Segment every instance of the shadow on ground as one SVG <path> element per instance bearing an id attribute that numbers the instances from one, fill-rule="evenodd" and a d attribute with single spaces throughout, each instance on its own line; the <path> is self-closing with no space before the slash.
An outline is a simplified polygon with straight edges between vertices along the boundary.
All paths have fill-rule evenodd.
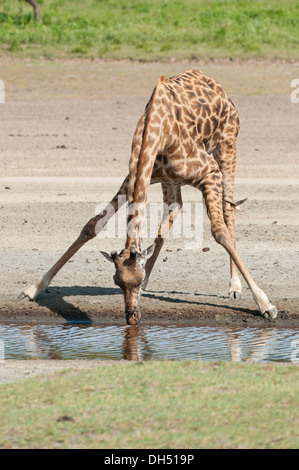
<path id="1" fill-rule="evenodd" d="M 100 297 L 119 296 L 120 308 L 121 312 L 123 308 L 122 293 L 120 289 L 115 287 L 108 287 L 80 286 L 58 287 L 54 286 L 49 288 L 44 292 L 40 293 L 35 302 L 41 307 L 45 307 L 54 313 L 62 317 L 67 321 L 77 321 L 92 322 L 92 319 L 84 308 L 75 305 L 71 300 L 67 300 L 68 297 Z M 237 306 L 227 305 L 223 305 L 222 302 L 227 299 L 223 296 L 209 295 L 201 293 L 195 293 L 194 295 L 209 298 L 211 297 L 219 299 L 220 303 L 206 301 L 199 301 L 177 298 L 174 296 L 181 295 L 188 295 L 188 292 L 172 291 L 151 291 L 147 290 L 142 293 L 142 299 L 150 299 L 154 301 L 158 301 L 171 305 L 180 305 L 183 307 L 189 306 L 194 310 L 197 306 L 201 309 L 208 307 L 215 310 L 219 313 L 233 312 L 237 314 L 247 314 L 256 319 L 260 318 L 260 313 L 256 310 Z M 156 307 L 153 304 L 153 311 Z M 104 300 L 106 304 L 108 299 Z"/>

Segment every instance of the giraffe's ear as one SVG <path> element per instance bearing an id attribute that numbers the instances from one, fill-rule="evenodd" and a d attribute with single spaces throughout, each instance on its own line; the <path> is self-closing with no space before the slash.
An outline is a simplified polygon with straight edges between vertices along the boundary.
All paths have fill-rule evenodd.
<path id="1" fill-rule="evenodd" d="M 240 205 L 247 201 L 247 198 L 244 199 L 236 202 L 235 205 L 236 210 L 237 210 L 241 211 L 242 209 L 241 210 Z"/>
<path id="2" fill-rule="evenodd" d="M 112 252 L 110 256 L 110 254 L 106 252 L 100 251 L 101 253 L 108 261 L 113 262 L 114 262 L 115 258 L 116 258 L 117 254 L 116 252 Z"/>
<path id="3" fill-rule="evenodd" d="M 149 247 L 145 250 L 142 252 L 144 253 L 142 253 L 145 258 L 146 259 L 150 258 L 153 255 L 155 247 L 155 243 Z"/>

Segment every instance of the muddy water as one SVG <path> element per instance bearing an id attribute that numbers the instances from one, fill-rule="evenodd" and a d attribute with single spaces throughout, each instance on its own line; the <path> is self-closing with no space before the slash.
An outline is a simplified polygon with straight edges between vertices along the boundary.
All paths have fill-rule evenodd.
<path id="1" fill-rule="evenodd" d="M 158 359 L 181 360 L 185 359 L 211 361 L 209 360 L 262 362 L 299 362 L 299 329 L 267 328 L 221 326 L 169 325 L 141 325 L 133 327 L 95 323 L 42 323 L 0 322 L 0 340 L 5 352 L 5 359 L 100 359 L 153 360 Z"/>

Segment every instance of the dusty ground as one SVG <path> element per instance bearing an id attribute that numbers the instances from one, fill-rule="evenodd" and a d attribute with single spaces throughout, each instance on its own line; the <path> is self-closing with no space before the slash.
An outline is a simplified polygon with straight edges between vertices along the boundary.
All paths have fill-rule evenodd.
<path id="1" fill-rule="evenodd" d="M 33 360 L 17 360 L 13 359 L 11 360 L 6 360 L 4 364 L 0 364 L 0 384 L 13 382 L 24 379 L 32 378 L 38 375 L 47 375 L 49 378 L 54 372 L 68 370 L 87 370 L 85 369 L 96 367 L 100 365 L 102 366 L 113 365 L 114 361 L 102 360 L 104 361 L 96 360 L 55 360 L 51 359 Z"/>
<path id="2" fill-rule="evenodd" d="M 20 62 L 0 58 L 0 79 L 5 81 L 6 103 L 0 105 L 0 187 L 1 257 L 0 261 L 1 287 L 0 319 L 59 320 L 66 319 L 124 321 L 122 294 L 112 281 L 113 267 L 100 255 L 99 250 L 122 249 L 124 239 L 111 240 L 97 239 L 87 243 L 57 275 L 48 291 L 41 294 L 35 303 L 17 300 L 20 292 L 48 269 L 74 240 L 87 220 L 94 215 L 96 206 L 111 199 L 127 172 L 131 141 L 136 123 L 159 75 L 172 75 L 197 66 L 221 82 L 232 98 L 240 114 L 241 130 L 239 139 L 236 190 L 236 199 L 248 197 L 243 212 L 238 214 L 236 229 L 238 251 L 257 282 L 280 310 L 275 325 L 299 325 L 298 298 L 299 165 L 298 142 L 299 105 L 290 102 L 290 82 L 299 76 L 299 63 L 259 62 L 238 63 L 223 61 L 209 63 L 181 62 L 147 64 L 124 62 L 85 61 L 61 62 Z M 211 250 L 185 249 L 186 240 L 168 239 L 153 272 L 147 291 L 142 295 L 141 304 L 144 323 L 162 319 L 202 321 L 264 323 L 259 316 L 249 290 L 243 281 L 243 299 L 239 301 L 227 300 L 229 267 L 227 254 L 211 238 L 208 220 L 205 216 L 203 246 Z M 201 194 L 184 187 L 184 201 L 201 201 Z M 152 187 L 150 201 L 161 201 L 160 187 Z"/>

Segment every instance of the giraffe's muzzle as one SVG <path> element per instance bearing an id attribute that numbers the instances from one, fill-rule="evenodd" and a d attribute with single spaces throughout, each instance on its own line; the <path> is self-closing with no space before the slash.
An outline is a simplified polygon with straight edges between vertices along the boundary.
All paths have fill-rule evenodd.
<path id="1" fill-rule="evenodd" d="M 139 324 L 141 317 L 140 312 L 137 310 L 132 311 L 134 312 L 128 312 L 130 311 L 126 310 L 126 321 L 128 325 L 135 326 Z"/>

